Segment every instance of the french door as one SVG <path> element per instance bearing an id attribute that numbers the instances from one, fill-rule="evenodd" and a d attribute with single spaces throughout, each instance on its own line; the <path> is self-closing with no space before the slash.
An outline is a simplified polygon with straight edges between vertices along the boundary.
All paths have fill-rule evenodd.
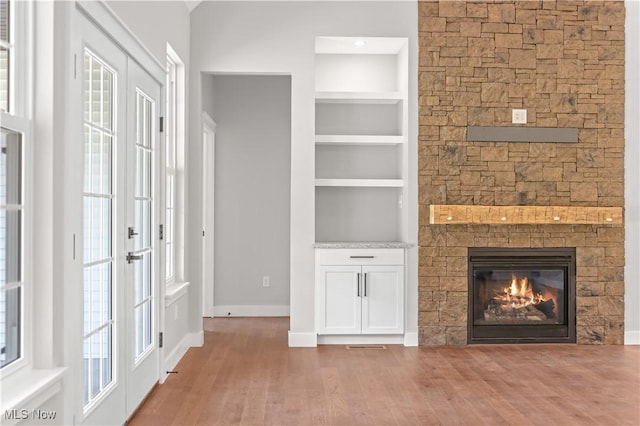
<path id="1" fill-rule="evenodd" d="M 160 275 L 158 228 L 156 221 L 160 205 L 157 201 L 158 186 L 159 130 L 160 85 L 135 62 L 129 59 L 128 64 L 127 125 L 129 134 L 127 140 L 127 181 L 125 211 L 127 228 L 125 276 L 126 336 L 129 345 L 126 356 L 128 365 L 126 373 L 127 395 L 127 417 L 131 414 L 158 380 L 159 372 L 158 336 L 158 287 Z"/>
<path id="2" fill-rule="evenodd" d="M 160 84 L 87 19 L 83 15 L 80 20 L 83 39 L 80 53 L 82 60 L 82 112 L 84 133 L 83 244 L 83 340 L 82 411 L 80 424 L 123 424 L 158 380 L 159 372 L 158 335 L 158 293 L 160 262 L 156 219 L 159 213 L 158 193 L 159 133 Z"/>

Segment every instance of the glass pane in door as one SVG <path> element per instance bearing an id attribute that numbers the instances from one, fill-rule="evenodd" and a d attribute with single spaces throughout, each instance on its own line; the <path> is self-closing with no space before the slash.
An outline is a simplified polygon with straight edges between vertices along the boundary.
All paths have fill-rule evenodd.
<path id="1" fill-rule="evenodd" d="M 113 341 L 114 334 L 113 301 L 114 282 L 113 277 L 113 212 L 114 194 L 112 188 L 114 166 L 112 152 L 115 141 L 114 105 L 113 104 L 116 76 L 115 72 L 103 61 L 89 50 L 85 50 L 83 75 L 84 159 L 84 224 L 83 288 L 84 304 L 83 327 L 83 402 L 86 407 L 99 397 L 113 382 L 113 368 L 114 364 Z"/>
<path id="2" fill-rule="evenodd" d="M 134 290 L 134 313 L 135 354 L 136 360 L 140 359 L 144 353 L 152 347 L 152 297 L 152 256 L 153 252 L 152 235 L 152 210 L 153 206 L 152 191 L 152 180 L 154 140 L 154 134 L 153 121 L 155 105 L 152 99 L 138 89 L 136 93 L 136 142 L 135 146 L 136 164 L 135 192 L 134 209 L 135 225 L 137 234 L 134 241 L 135 255 L 143 257 L 135 263 Z"/>

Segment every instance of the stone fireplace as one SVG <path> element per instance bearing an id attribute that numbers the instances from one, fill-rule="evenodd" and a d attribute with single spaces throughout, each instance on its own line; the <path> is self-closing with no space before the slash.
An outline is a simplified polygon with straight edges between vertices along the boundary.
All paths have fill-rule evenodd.
<path id="1" fill-rule="evenodd" d="M 419 324 L 421 345 L 463 345 L 475 340 L 469 335 L 474 313 L 469 311 L 469 248 L 496 249 L 540 249 L 575 248 L 575 318 L 566 321 L 575 323 L 575 341 L 579 344 L 622 344 L 624 332 L 624 229 L 623 222 L 583 221 L 557 214 L 539 222 L 521 215 L 515 220 L 484 221 L 482 215 L 466 221 L 433 221 L 433 205 L 481 207 L 618 208 L 624 207 L 624 2 L 620 1 L 420 1 L 419 108 L 419 201 L 420 205 L 419 258 Z M 576 129 L 577 141 L 546 141 L 469 140 L 470 127 L 521 129 Z M 527 124 L 512 124 L 512 109 L 527 109 Z M 484 278 L 492 282 L 493 274 Z"/>

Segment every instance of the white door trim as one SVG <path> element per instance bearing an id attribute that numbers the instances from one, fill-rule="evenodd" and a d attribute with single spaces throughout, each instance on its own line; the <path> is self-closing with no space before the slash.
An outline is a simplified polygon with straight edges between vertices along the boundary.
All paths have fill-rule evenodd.
<path id="1" fill-rule="evenodd" d="M 214 316 L 214 220 L 215 205 L 214 201 L 215 185 L 215 137 L 216 123 L 206 112 L 202 112 L 202 184 L 202 215 L 203 219 L 202 258 L 202 313 L 204 317 L 210 317 Z"/>

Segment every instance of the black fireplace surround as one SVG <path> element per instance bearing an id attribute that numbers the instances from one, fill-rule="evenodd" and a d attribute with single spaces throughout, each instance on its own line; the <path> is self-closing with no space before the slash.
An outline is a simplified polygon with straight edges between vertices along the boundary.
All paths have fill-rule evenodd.
<path id="1" fill-rule="evenodd" d="M 575 248 L 468 248 L 468 261 L 469 300 L 468 309 L 468 343 L 576 343 L 575 318 L 575 277 L 576 273 Z"/>

